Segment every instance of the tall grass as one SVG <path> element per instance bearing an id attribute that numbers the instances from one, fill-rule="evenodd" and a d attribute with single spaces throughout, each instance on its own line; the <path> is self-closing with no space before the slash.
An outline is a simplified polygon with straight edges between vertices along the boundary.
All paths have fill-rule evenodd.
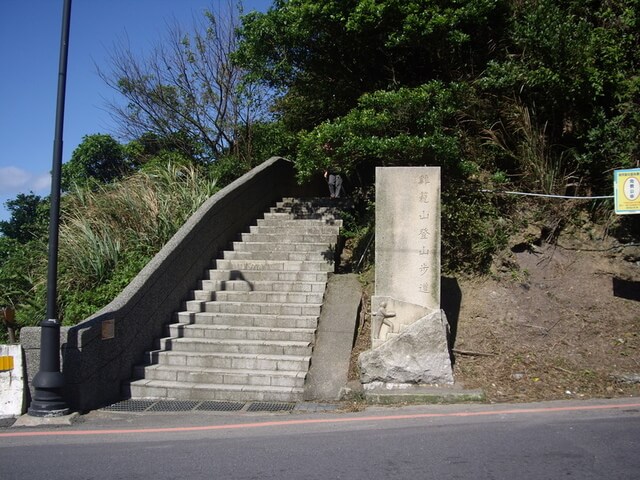
<path id="1" fill-rule="evenodd" d="M 61 228 L 59 257 L 61 266 L 60 289 L 70 291 L 93 288 L 108 280 L 117 268 L 122 268 L 121 262 L 131 257 L 132 252 L 150 257 L 158 251 L 197 209 L 208 198 L 217 190 L 215 182 L 205 170 L 194 166 L 170 164 L 157 165 L 145 171 L 141 171 L 119 182 L 75 191 L 64 198 Z"/>
<path id="2" fill-rule="evenodd" d="M 573 177 L 568 167 L 568 159 L 572 154 L 571 150 L 555 148 L 549 141 L 549 137 L 547 133 L 547 124 L 539 125 L 535 120 L 535 114 L 526 106 L 516 102 L 510 106 L 506 121 L 500 121 L 491 128 L 484 131 L 485 140 L 490 144 L 496 146 L 515 162 L 518 167 L 520 175 L 519 183 L 533 191 L 546 194 L 563 194 Z"/>

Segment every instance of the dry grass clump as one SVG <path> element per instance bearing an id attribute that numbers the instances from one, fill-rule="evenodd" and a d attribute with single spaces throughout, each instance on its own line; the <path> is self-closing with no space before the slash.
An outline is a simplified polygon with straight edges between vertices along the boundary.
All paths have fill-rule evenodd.
<path id="1" fill-rule="evenodd" d="M 60 260 L 66 274 L 63 280 L 69 288 L 80 286 L 90 287 L 98 284 L 108 276 L 126 251 L 144 252 L 151 255 L 159 250 L 207 198 L 216 192 L 216 184 L 207 173 L 192 165 L 178 165 L 170 163 L 139 172 L 118 183 L 99 185 L 94 188 L 81 189 L 65 197 L 60 234 Z"/>

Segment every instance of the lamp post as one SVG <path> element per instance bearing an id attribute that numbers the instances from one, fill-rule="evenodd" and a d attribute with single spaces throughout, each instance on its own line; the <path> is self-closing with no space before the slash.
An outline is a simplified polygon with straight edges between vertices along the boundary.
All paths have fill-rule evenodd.
<path id="1" fill-rule="evenodd" d="M 62 395 L 62 388 L 64 384 L 64 378 L 60 370 L 60 323 L 57 317 L 57 304 L 58 237 L 59 227 L 61 174 L 65 93 L 71 4 L 71 0 L 64 0 L 60 51 L 58 84 L 52 176 L 47 285 L 47 304 L 46 319 L 41 322 L 40 369 L 33 379 L 34 395 L 28 411 L 29 416 L 46 417 L 62 416 L 69 413 L 69 408 Z"/>

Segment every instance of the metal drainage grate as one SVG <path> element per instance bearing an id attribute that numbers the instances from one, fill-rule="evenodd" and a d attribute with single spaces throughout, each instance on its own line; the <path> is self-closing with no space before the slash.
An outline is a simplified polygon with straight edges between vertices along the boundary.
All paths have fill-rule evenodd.
<path id="1" fill-rule="evenodd" d="M 247 411 L 252 412 L 265 411 L 269 411 L 273 412 L 278 411 L 291 411 L 295 408 L 295 403 L 273 403 L 259 402 L 255 402 L 250 405 Z"/>
<path id="2" fill-rule="evenodd" d="M 199 402 L 195 401 L 164 400 L 158 401 L 147 410 L 153 412 L 173 412 L 188 411 L 192 410 L 197 406 Z"/>
<path id="3" fill-rule="evenodd" d="M 110 411 L 123 412 L 141 412 L 146 410 L 156 402 L 156 400 L 142 400 L 144 399 L 137 400 L 133 399 L 129 399 L 115 403 L 109 406 L 102 408 L 102 410 Z"/>
<path id="4" fill-rule="evenodd" d="M 231 402 L 207 401 L 203 401 L 195 410 L 202 411 L 238 411 L 242 410 L 245 405 L 245 403 Z"/>
<path id="5" fill-rule="evenodd" d="M 170 412 L 193 411 L 228 411 L 230 412 L 243 410 L 246 405 L 245 403 L 237 402 L 208 401 L 166 400 L 137 399 L 127 399 L 102 408 L 101 410 L 119 412 Z M 246 410 L 247 412 L 275 412 L 292 411 L 296 408 L 296 403 L 251 402 Z"/>

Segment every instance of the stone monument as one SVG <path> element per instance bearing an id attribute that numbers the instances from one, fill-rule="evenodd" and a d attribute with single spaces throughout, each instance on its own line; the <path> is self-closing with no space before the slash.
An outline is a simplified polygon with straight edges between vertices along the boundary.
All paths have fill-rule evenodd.
<path id="1" fill-rule="evenodd" d="M 377 167 L 376 172 L 376 236 L 375 259 L 376 264 L 375 293 L 371 302 L 371 322 L 372 350 L 362 353 L 359 359 L 362 382 L 365 388 L 396 387 L 431 384 L 453 384 L 453 377 L 448 342 L 448 325 L 445 314 L 440 308 L 440 167 Z"/>

